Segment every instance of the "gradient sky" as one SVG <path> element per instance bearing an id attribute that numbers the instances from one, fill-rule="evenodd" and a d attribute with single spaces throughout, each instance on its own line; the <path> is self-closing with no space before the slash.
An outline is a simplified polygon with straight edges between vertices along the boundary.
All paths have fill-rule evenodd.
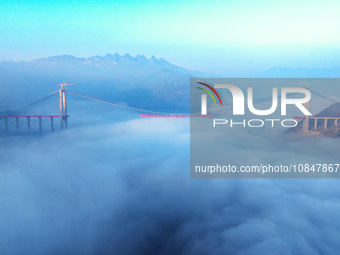
<path id="1" fill-rule="evenodd" d="M 1 0 L 0 5 L 0 61 L 13 61 L 28 60 L 55 55 L 68 54 L 83 57 L 113 53 L 139 55 L 162 57 L 171 62 L 189 69 L 219 74 L 244 69 L 251 71 L 262 70 L 276 66 L 318 68 L 338 66 L 340 55 L 340 2 L 336 0 L 332 1 L 271 1 L 265 0 L 249 1 L 203 1 L 197 0 L 181 1 L 177 0 L 167 1 L 107 1 L 71 0 L 65 1 Z"/>

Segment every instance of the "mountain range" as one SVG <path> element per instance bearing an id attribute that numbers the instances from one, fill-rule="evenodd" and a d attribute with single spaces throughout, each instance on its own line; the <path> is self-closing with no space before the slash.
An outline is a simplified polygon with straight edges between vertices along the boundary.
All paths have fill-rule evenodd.
<path id="1" fill-rule="evenodd" d="M 214 76 L 188 70 L 170 63 L 162 58 L 157 58 L 153 56 L 149 59 L 142 55 L 134 57 L 128 54 L 120 55 L 116 53 L 103 56 L 95 56 L 87 58 L 80 58 L 69 55 L 56 56 L 38 59 L 27 62 L 0 62 L 0 69 L 1 82 L 0 87 L 0 110 L 9 109 L 14 109 L 38 99 L 58 89 L 58 84 L 63 83 L 77 84 L 69 89 L 89 96 L 116 103 L 120 103 L 149 110 L 185 112 L 189 112 L 189 93 L 190 77 L 212 77 Z M 340 67 L 324 69 L 286 68 L 276 67 L 265 72 L 259 73 L 258 77 L 338 77 L 340 73 Z"/>
<path id="2" fill-rule="evenodd" d="M 189 89 L 190 77 L 196 76 L 201 74 L 197 72 L 193 72 L 172 64 L 162 58 L 157 58 L 153 56 L 148 59 L 142 55 L 134 57 L 128 54 L 123 55 L 115 54 L 108 54 L 104 56 L 95 56 L 87 58 L 78 58 L 70 55 L 66 55 L 43 58 L 27 62 L 4 62 L 0 63 L 1 88 L 0 99 L 0 109 L 11 109 L 33 101 L 58 89 L 58 83 L 68 83 L 77 84 L 72 89 L 77 92 L 101 99 L 119 103 L 124 103 L 134 107 L 140 107 L 148 109 L 160 108 L 165 109 L 175 108 L 180 111 L 187 112 L 189 108 Z"/>

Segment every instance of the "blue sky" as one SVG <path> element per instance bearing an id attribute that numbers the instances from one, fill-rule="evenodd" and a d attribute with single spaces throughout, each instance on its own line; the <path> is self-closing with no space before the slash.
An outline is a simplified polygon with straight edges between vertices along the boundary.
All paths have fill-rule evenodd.
<path id="1" fill-rule="evenodd" d="M 273 66 L 319 68 L 337 66 L 340 55 L 340 17 L 338 13 L 340 5 L 339 1 L 286 1 L 282 2 L 262 0 L 256 1 L 177 1 L 87 1 L 83 0 L 73 1 L 6 1 L 0 3 L 1 20 L 0 25 L 0 61 L 12 61 L 28 60 L 55 55 L 68 54 L 84 57 L 114 53 L 163 57 L 171 62 L 190 69 L 221 74 L 231 70 L 264 70 Z"/>

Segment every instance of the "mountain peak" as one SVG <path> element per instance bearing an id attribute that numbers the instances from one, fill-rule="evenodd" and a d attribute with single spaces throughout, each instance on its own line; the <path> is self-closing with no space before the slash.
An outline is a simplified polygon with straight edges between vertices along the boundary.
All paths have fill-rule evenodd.
<path id="1" fill-rule="evenodd" d="M 316 115 L 314 116 L 319 117 L 340 117 L 340 103 L 334 103 Z"/>
<path id="2" fill-rule="evenodd" d="M 100 56 L 98 55 L 86 58 L 82 58 L 76 57 L 72 55 L 61 55 L 44 58 L 37 59 L 29 62 L 23 62 L 17 63 L 13 62 L 12 64 L 3 62 L 2 61 L 1 65 L 17 65 L 15 64 L 25 65 L 35 67 L 37 71 L 41 68 L 47 69 L 52 67 L 61 70 L 71 68 L 75 68 L 82 67 L 100 69 L 106 70 L 114 68 L 122 69 L 127 70 L 142 68 L 148 68 L 145 70 L 155 70 L 159 71 L 162 69 L 167 71 L 173 71 L 178 73 L 187 74 L 191 74 L 195 73 L 187 70 L 178 66 L 174 65 L 162 58 L 157 59 L 153 54 L 149 59 L 142 55 L 138 55 L 134 57 L 127 53 L 123 55 L 116 53 L 112 54 L 108 52 L 106 55 Z M 89 69 L 90 71 L 95 70 L 93 69 Z M 152 65 L 149 67 L 147 66 Z"/>
<path id="3" fill-rule="evenodd" d="M 129 59 L 133 59 L 133 57 L 129 54 L 127 53 L 123 55 L 123 57 Z"/>
<path id="4" fill-rule="evenodd" d="M 148 60 L 156 62 L 157 60 L 157 59 L 153 54 L 152 57 Z"/>

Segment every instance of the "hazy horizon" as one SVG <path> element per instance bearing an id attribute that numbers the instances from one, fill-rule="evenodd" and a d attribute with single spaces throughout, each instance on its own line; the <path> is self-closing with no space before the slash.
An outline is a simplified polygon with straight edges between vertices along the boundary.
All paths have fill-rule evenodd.
<path id="1" fill-rule="evenodd" d="M 338 12 L 340 5 L 339 1 L 295 1 L 275 2 L 263 0 L 252 3 L 248 1 L 172 1 L 104 1 L 96 2 L 84 0 L 64 1 L 46 1 L 42 4 L 29 0 L 17 0 L 13 1 L 1 1 L 0 6 L 4 21 L 0 27 L 0 32 L 5 40 L 0 40 L 0 61 L 25 61 L 45 57 L 65 54 L 80 57 L 88 57 L 96 55 L 104 55 L 109 52 L 113 53 L 152 56 L 162 57 L 174 64 L 190 70 L 227 75 L 261 71 L 278 66 L 291 68 L 327 68 L 337 66 L 340 59 L 340 44 Z"/>
<path id="2" fill-rule="evenodd" d="M 56 0 L 1 0 L 0 5 L 0 110 L 2 114 L 0 123 L 0 253 L 14 255 L 51 255 L 60 254 L 77 255 L 108 254 L 133 255 L 338 255 L 340 248 L 340 180 L 336 178 L 314 179 L 278 179 L 190 178 L 190 142 L 195 136 L 203 144 L 191 148 L 217 148 L 221 154 L 222 164 L 241 166 L 293 165 L 308 175 L 317 164 L 325 177 L 333 176 L 334 166 L 339 166 L 339 129 L 338 116 L 340 88 L 337 80 L 330 84 L 316 80 L 310 86 L 313 99 L 303 104 L 315 115 L 326 109 L 324 119 L 308 123 L 301 108 L 292 106 L 286 115 L 274 102 L 273 87 L 304 87 L 309 78 L 340 78 L 340 0 L 294 0 L 281 1 L 267 0 L 146 0 Z M 242 92 L 237 97 L 227 91 L 201 82 L 190 85 L 190 79 L 204 73 L 224 77 L 303 78 L 297 82 L 285 80 L 277 83 L 267 79 L 268 84 L 241 83 L 239 88 L 251 98 L 248 88 L 254 85 L 254 102 L 262 103 L 256 109 L 268 109 L 273 101 L 275 112 L 261 117 L 280 123 L 289 118 L 305 119 L 304 132 L 283 133 L 288 127 L 273 128 L 266 122 L 266 127 L 241 126 L 250 118 L 261 118 L 247 114 L 234 117 L 232 107 L 236 99 L 240 108 L 251 101 L 243 101 Z M 216 137 L 199 125 L 197 130 L 191 130 L 190 116 L 191 88 L 196 91 L 198 112 L 203 108 L 204 92 L 208 93 L 208 113 L 221 109 L 225 123 L 245 119 L 235 126 L 220 126 Z M 141 118 L 140 112 L 151 112 L 177 118 Z M 63 97 L 63 90 L 58 91 L 60 83 L 75 83 Z M 99 57 L 84 61 L 70 58 L 40 59 L 64 55 L 80 58 Z M 61 125 L 65 114 L 69 116 L 67 129 Z M 280 91 L 276 98 L 283 103 L 285 94 Z M 104 56 L 117 53 L 121 57 Z M 212 121 L 208 117 L 195 120 Z"/>

